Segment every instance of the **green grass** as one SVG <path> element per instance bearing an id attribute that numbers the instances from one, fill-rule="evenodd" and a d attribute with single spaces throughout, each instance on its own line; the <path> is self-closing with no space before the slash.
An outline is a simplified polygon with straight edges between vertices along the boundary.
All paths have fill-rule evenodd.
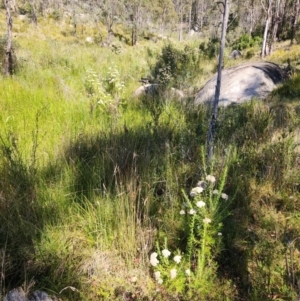
<path id="1" fill-rule="evenodd" d="M 83 36 L 60 33 L 65 30 L 63 23 L 41 20 L 38 27 L 16 21 L 16 51 L 19 69 L 11 78 L 2 78 L 0 85 L 0 226 L 1 270 L 0 295 L 4 295 L 9 289 L 35 279 L 35 287 L 57 294 L 63 290 L 61 298 L 65 300 L 121 300 L 126 296 L 133 300 L 166 299 L 194 300 L 193 295 L 209 300 L 273 300 L 275 295 L 284 300 L 291 300 L 298 292 L 296 281 L 299 277 L 299 189 L 299 94 L 297 73 L 263 102 L 253 101 L 240 106 L 220 109 L 213 170 L 204 164 L 203 156 L 210 113 L 206 107 L 194 108 L 165 96 L 155 99 L 136 99 L 133 95 L 141 77 L 149 75 L 164 45 L 163 41 L 151 45 L 144 42 L 134 48 L 123 45 L 118 55 L 109 48 L 85 44 Z M 198 277 L 188 283 L 183 272 L 177 281 L 161 287 L 155 281 L 153 268 L 149 263 L 150 253 L 167 240 L 169 249 L 184 256 L 192 231 L 179 214 L 185 203 L 191 189 L 211 171 L 220 180 L 223 171 L 229 169 L 223 190 L 231 197 L 226 210 L 214 214 L 218 221 L 206 235 L 205 256 L 201 252 L 201 244 L 195 240 L 194 262 L 202 258 L 203 269 L 214 273 L 208 278 Z M 102 79 L 107 78 L 112 61 L 116 67 L 125 86 L 122 96 L 127 104 L 114 109 L 96 106 L 91 113 L 91 102 L 86 86 L 88 70 L 92 70 Z M 212 75 L 216 64 L 204 57 L 200 59 L 199 74 L 191 80 L 191 86 L 198 87 Z M 271 59 L 284 63 L 289 54 L 295 66 L 299 60 L 293 47 L 290 53 L 276 51 Z M 222 232 L 222 243 L 218 244 L 212 229 Z M 197 239 L 202 240 L 201 231 L 196 229 Z M 225 160 L 225 154 L 232 150 L 230 157 Z M 192 40 L 189 45 L 198 47 Z M 211 208 L 215 208 L 210 197 Z"/>

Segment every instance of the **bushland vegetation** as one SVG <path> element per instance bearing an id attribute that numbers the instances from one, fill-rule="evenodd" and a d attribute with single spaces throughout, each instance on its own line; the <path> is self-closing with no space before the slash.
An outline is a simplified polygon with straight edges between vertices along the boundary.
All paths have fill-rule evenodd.
<path id="1" fill-rule="evenodd" d="M 58 9 L 49 11 L 48 19 L 40 15 L 33 5 L 21 7 L 30 16 L 37 14 L 36 22 L 13 15 L 13 46 L 17 64 L 13 76 L 1 78 L 0 87 L 0 259 L 1 264 L 0 291 L 1 298 L 11 288 L 22 286 L 24 290 L 41 289 L 68 300 L 294 300 L 300 293 L 300 218 L 299 114 L 300 84 L 299 62 L 300 45 L 281 42 L 268 60 L 290 67 L 290 78 L 263 101 L 255 100 L 237 106 L 219 109 L 213 161 L 208 166 L 204 152 L 211 111 L 207 106 L 193 107 L 193 93 L 216 71 L 217 52 L 212 53 L 209 44 L 216 44 L 209 33 L 204 38 L 182 35 L 180 43 L 174 38 L 141 41 L 133 47 L 112 34 L 108 45 L 95 38 L 108 29 L 126 31 L 119 25 L 99 22 L 97 27 L 86 24 L 69 24 Z M 241 35 L 229 45 L 253 52 L 253 60 L 259 57 L 261 42 L 255 38 L 247 40 L 247 35 Z M 133 96 L 141 77 L 148 77 L 163 88 L 152 94 L 137 98 Z M 186 95 L 184 102 L 174 98 L 167 91 L 171 87 L 183 89 Z M 225 58 L 224 67 L 241 63 L 244 59 L 231 61 Z M 1 13 L 1 28 L 5 28 L 5 15 Z M 85 40 L 95 32 L 94 44 Z"/>

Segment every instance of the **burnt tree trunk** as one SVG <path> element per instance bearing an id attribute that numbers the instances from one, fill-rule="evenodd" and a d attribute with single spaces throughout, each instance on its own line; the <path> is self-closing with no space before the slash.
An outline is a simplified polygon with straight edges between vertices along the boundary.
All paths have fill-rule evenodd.
<path id="1" fill-rule="evenodd" d="M 222 31 L 220 49 L 218 68 L 217 85 L 216 83 L 215 97 L 213 102 L 211 122 L 210 123 L 208 134 L 207 143 L 207 154 L 208 162 L 211 162 L 213 156 L 213 152 L 215 132 L 217 118 L 220 93 L 221 85 L 222 67 L 223 63 L 223 56 L 225 45 L 226 34 L 229 15 L 229 0 L 224 0 L 224 2 L 218 2 L 218 4 L 222 4 L 224 9 L 223 14 L 223 18 Z"/>
<path id="2" fill-rule="evenodd" d="M 12 75 L 13 71 L 13 67 L 12 48 L 12 26 L 11 7 L 11 0 L 5 0 L 6 11 L 7 31 L 7 41 L 6 52 L 5 63 L 4 74 L 5 76 Z"/>

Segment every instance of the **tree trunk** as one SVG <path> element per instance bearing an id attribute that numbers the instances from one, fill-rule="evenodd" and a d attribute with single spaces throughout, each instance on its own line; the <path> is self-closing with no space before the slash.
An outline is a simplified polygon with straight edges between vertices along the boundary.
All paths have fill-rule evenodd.
<path id="1" fill-rule="evenodd" d="M 137 25 L 135 24 L 133 24 L 132 31 L 132 46 L 135 46 L 137 42 Z"/>
<path id="2" fill-rule="evenodd" d="M 274 45 L 276 41 L 278 28 L 279 23 L 279 19 L 280 20 L 278 16 L 276 16 L 275 19 L 273 27 L 272 34 L 269 44 L 269 49 L 268 54 L 270 55 L 272 54 Z"/>
<path id="3" fill-rule="evenodd" d="M 188 28 L 188 32 L 190 32 L 192 28 L 192 24 L 191 26 L 192 22 L 192 2 L 189 9 L 189 17 Z"/>
<path id="4" fill-rule="evenodd" d="M 291 33 L 291 45 L 293 45 L 296 33 L 296 28 L 299 15 L 300 9 L 300 0 L 295 0 L 294 5 L 294 12 L 292 24 Z"/>
<path id="5" fill-rule="evenodd" d="M 11 8 L 10 4 L 11 6 L 10 0 L 5 0 L 6 11 L 7 31 L 7 41 L 6 52 L 5 65 L 4 74 L 5 76 L 12 75 L 13 71 L 13 67 L 12 50 L 12 25 Z"/>
<path id="6" fill-rule="evenodd" d="M 212 116 L 209 128 L 207 145 L 208 147 L 207 152 L 208 162 L 211 162 L 213 155 L 213 151 L 215 131 L 216 123 L 217 119 L 219 99 L 220 95 L 221 83 L 222 70 L 223 60 L 223 56 L 225 45 L 226 33 L 229 15 L 229 0 L 223 0 L 226 2 L 218 2 L 224 6 L 223 18 L 222 31 L 220 49 L 218 69 L 217 83 L 215 92 L 215 96 L 213 104 L 212 112 Z"/>
<path id="7" fill-rule="evenodd" d="M 261 57 L 263 58 L 268 54 L 267 47 L 267 40 L 269 28 L 269 25 L 271 21 L 272 9 L 271 11 L 272 5 L 272 0 L 269 0 L 267 12 L 267 15 L 265 27 L 263 39 L 263 43 L 261 53 Z"/>
<path id="8" fill-rule="evenodd" d="M 181 6 L 181 2 L 180 5 L 180 10 L 179 14 L 180 14 L 178 27 L 179 33 L 179 41 L 182 41 L 182 30 L 183 14 L 183 7 Z"/>
<path id="9" fill-rule="evenodd" d="M 279 24 L 281 20 L 281 0 L 277 0 L 276 6 L 275 10 L 276 9 L 274 18 L 274 22 L 273 26 L 272 35 L 269 44 L 269 55 L 272 54 L 273 48 L 276 41 Z"/>
<path id="10" fill-rule="evenodd" d="M 249 40 L 251 39 L 254 25 L 254 3 L 252 0 L 249 8 L 250 20 L 249 36 Z"/>

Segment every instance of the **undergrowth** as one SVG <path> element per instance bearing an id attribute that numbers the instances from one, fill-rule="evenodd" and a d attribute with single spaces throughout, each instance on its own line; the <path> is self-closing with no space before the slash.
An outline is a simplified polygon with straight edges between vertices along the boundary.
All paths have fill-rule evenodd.
<path id="1" fill-rule="evenodd" d="M 18 70 L 12 78 L 3 78 L 0 84 L 0 151 L 0 253 L 1 271 L 0 292 L 2 296 L 13 287 L 31 285 L 57 295 L 64 300 L 168 300 L 293 300 L 299 292 L 300 271 L 299 218 L 299 105 L 299 77 L 296 73 L 272 94 L 265 102 L 253 101 L 239 106 L 220 109 L 213 169 L 206 165 L 203 156 L 210 112 L 206 106 L 192 108 L 188 102 L 181 102 L 164 93 L 158 93 L 139 99 L 133 97 L 134 90 L 139 87 L 140 78 L 151 74 L 155 77 L 167 70 L 170 78 L 161 78 L 167 85 L 187 88 L 189 80 L 200 83 L 211 75 L 215 63 L 198 53 L 199 46 L 192 45 L 181 51 L 161 41 L 151 47 L 143 44 L 133 48 L 124 47 L 118 52 L 81 42 L 79 37 L 64 36 L 60 32 L 62 25 L 52 20 L 37 28 L 24 22 L 19 24 L 17 55 L 18 59 Z M 285 62 L 286 54 L 278 52 L 277 59 Z M 295 53 L 291 62 L 296 63 L 298 59 Z"/>

